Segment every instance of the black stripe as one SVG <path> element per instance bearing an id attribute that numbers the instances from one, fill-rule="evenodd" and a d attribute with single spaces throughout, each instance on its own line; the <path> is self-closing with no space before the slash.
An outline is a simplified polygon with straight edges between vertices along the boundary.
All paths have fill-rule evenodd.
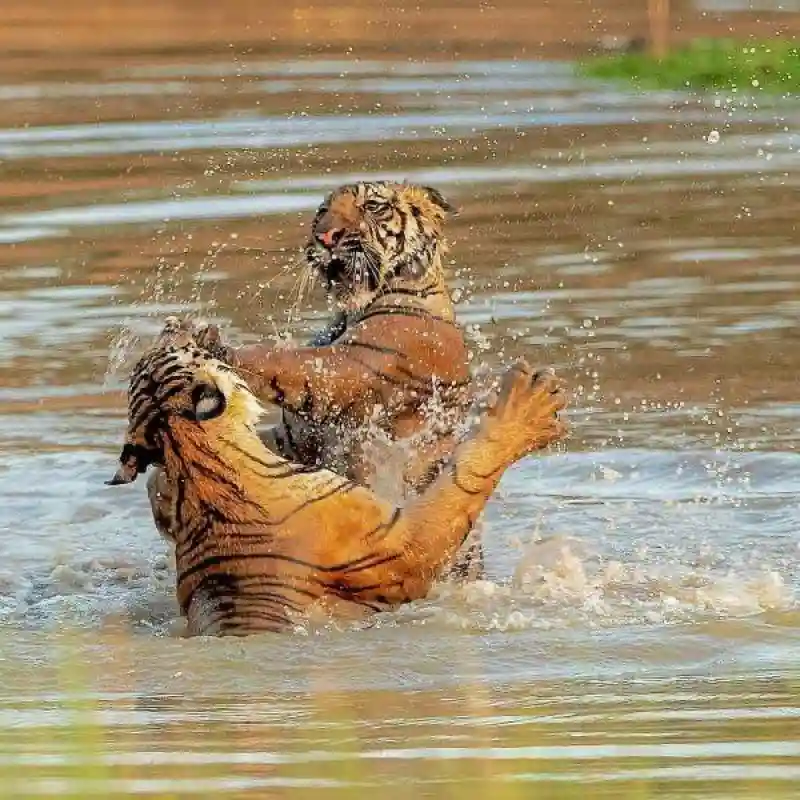
<path id="1" fill-rule="evenodd" d="M 426 469 L 424 473 L 414 484 L 412 488 L 416 493 L 420 493 L 430 486 L 439 476 L 448 462 L 450 457 L 446 456 L 431 463 Z"/>
<path id="2" fill-rule="evenodd" d="M 185 528 L 181 533 L 181 540 L 176 545 L 176 557 L 183 557 L 200 549 L 202 546 L 211 526 L 210 522 L 204 518 L 200 518 L 193 526 Z"/>
<path id="3" fill-rule="evenodd" d="M 351 573 L 364 571 L 400 559 L 400 553 L 390 553 L 385 555 L 379 555 L 375 554 L 363 557 L 354 561 L 336 566 L 325 570 L 329 572 L 333 571 Z"/>
<path id="4" fill-rule="evenodd" d="M 348 493 L 355 488 L 355 484 L 348 480 L 342 478 L 341 482 L 328 491 L 312 497 L 305 501 L 284 517 L 276 520 L 270 519 L 269 521 L 271 525 L 283 525 L 290 519 L 297 514 L 314 504 L 341 492 L 343 494 Z M 339 477 L 334 475 L 332 482 Z"/>
<path id="5" fill-rule="evenodd" d="M 136 397 L 129 402 L 128 412 L 129 428 L 134 428 L 139 426 L 148 412 L 153 412 L 157 411 L 155 404 L 156 402 L 153 396 L 148 394 L 143 394 Z"/>
<path id="6" fill-rule="evenodd" d="M 377 612 L 384 610 L 381 606 L 367 600 L 362 599 L 356 596 L 357 593 L 353 593 L 348 585 L 339 582 L 329 583 L 318 582 L 327 590 L 335 596 L 347 601 L 369 609 L 370 611 Z M 380 587 L 379 583 L 376 588 Z"/>
<path id="7" fill-rule="evenodd" d="M 184 371 L 187 378 L 191 375 L 190 370 L 186 369 L 186 365 L 182 364 L 179 360 L 174 360 L 172 363 L 165 366 L 161 364 L 155 365 L 152 371 L 154 374 L 154 380 L 160 384 L 164 384 L 177 373 Z"/>
<path id="8" fill-rule="evenodd" d="M 184 475 L 191 476 L 192 472 L 198 473 L 213 482 L 229 489 L 233 495 L 243 503 L 256 508 L 262 514 L 266 514 L 266 510 L 259 504 L 246 495 L 242 487 L 231 481 L 219 471 L 214 471 L 196 459 L 188 460 L 183 454 L 171 430 L 167 427 L 165 434 L 174 455 L 179 461 Z M 218 459 L 214 453 L 203 451 L 202 447 L 196 446 L 197 451 L 213 462 Z M 220 508 L 208 509 L 206 513 L 212 513 L 219 516 L 223 513 Z"/>
<path id="9" fill-rule="evenodd" d="M 454 462 L 451 467 L 451 472 L 454 483 L 458 489 L 469 495 L 474 496 L 485 494 L 485 490 L 482 488 L 477 490 L 473 490 L 466 487 L 461 481 L 458 474 L 458 465 Z"/>
<path id="10" fill-rule="evenodd" d="M 294 602 L 277 592 L 264 591 L 252 592 L 245 592 L 243 591 L 240 596 L 241 602 L 263 601 L 268 602 L 276 602 L 297 613 L 301 613 L 306 607 Z"/>
<path id="11" fill-rule="evenodd" d="M 140 410 L 139 406 L 151 402 L 155 405 L 152 410 L 156 414 L 160 409 L 157 407 L 166 402 L 185 388 L 184 384 L 178 383 L 164 389 L 163 394 L 156 398 L 145 396 L 141 402 L 131 403 L 129 407 L 129 416 L 130 422 L 129 427 L 133 429 L 139 427 L 147 413 L 150 409 L 146 407 Z"/>
<path id="12" fill-rule="evenodd" d="M 303 384 L 303 389 L 304 393 L 301 400 L 295 402 L 294 405 L 297 409 L 298 413 L 308 415 L 311 413 L 314 401 L 312 388 L 308 379 L 309 378 L 305 378 Z"/>
<path id="13" fill-rule="evenodd" d="M 128 408 L 128 414 L 129 422 L 133 423 L 135 419 L 139 414 L 143 405 L 154 402 L 152 395 L 143 391 L 140 393 L 132 394 L 129 399 Z"/>
<path id="14" fill-rule="evenodd" d="M 355 586 L 339 582 L 325 583 L 319 581 L 317 582 L 329 589 L 338 593 L 343 593 L 349 597 L 349 595 L 354 595 L 366 592 L 372 592 L 378 590 L 385 590 L 391 588 L 396 588 L 402 585 L 402 581 L 394 581 L 391 583 L 386 583 L 380 582 L 367 585 Z"/>
<path id="15" fill-rule="evenodd" d="M 294 464 L 285 459 L 277 457 L 279 460 L 273 463 L 266 462 L 242 448 L 234 441 L 220 436 L 221 441 L 235 451 L 258 464 L 268 469 L 273 469 L 279 467 L 283 468 L 283 472 L 276 472 L 261 476 L 268 479 L 280 479 L 293 477 L 299 475 L 309 474 L 322 471 L 322 468 L 312 465 Z"/>
<path id="16" fill-rule="evenodd" d="M 329 345 L 339 338 L 345 331 L 347 327 L 347 317 L 345 313 L 341 312 L 335 316 L 332 322 L 326 327 L 314 336 L 309 343 L 309 346 L 316 347 Z"/>
<path id="17" fill-rule="evenodd" d="M 400 230 L 396 236 L 397 241 L 400 243 L 400 251 L 404 250 L 407 238 L 406 232 L 406 228 L 408 221 L 408 215 L 401 209 L 397 207 L 396 212 L 401 221 L 401 225 Z"/>
<path id="18" fill-rule="evenodd" d="M 388 522 L 380 524 L 376 528 L 364 535 L 365 541 L 368 541 L 378 533 L 388 533 L 397 523 L 401 519 L 402 511 L 398 506 L 394 511 L 391 518 Z"/>
<path id="19" fill-rule="evenodd" d="M 218 554 L 201 560 L 179 574 L 177 583 L 180 585 L 196 574 L 212 568 L 238 561 L 244 562 L 256 559 L 260 559 L 283 562 L 307 568 L 313 572 L 332 573 L 342 572 L 347 573 L 355 573 L 399 559 L 401 554 L 394 554 L 379 557 L 372 555 L 335 565 L 327 566 L 312 563 L 288 555 L 272 553 L 240 553 L 238 554 Z"/>
<path id="20" fill-rule="evenodd" d="M 182 511 L 185 500 L 185 487 L 186 481 L 184 477 L 179 477 L 175 485 L 175 496 L 174 500 L 175 508 L 175 521 L 176 527 L 182 527 L 184 524 L 184 520 Z"/>
<path id="21" fill-rule="evenodd" d="M 421 298 L 425 298 L 437 295 L 442 295 L 446 292 L 437 283 L 424 288 L 418 289 L 395 287 L 389 288 L 384 292 L 379 295 L 381 300 L 396 294 Z"/>
<path id="22" fill-rule="evenodd" d="M 404 358 L 407 356 L 403 352 L 394 348 L 386 347 L 370 343 L 357 340 L 349 340 L 342 344 L 342 347 L 357 347 L 366 349 L 386 355 L 394 355 Z"/>
<path id="23" fill-rule="evenodd" d="M 307 589 L 292 585 L 283 580 L 273 580 L 259 576 L 247 576 L 239 578 L 239 584 L 243 591 L 246 591 L 248 586 L 253 584 L 260 588 L 265 587 L 283 589 L 314 600 L 318 599 L 320 595 Z M 308 584 L 307 576 L 302 576 L 299 579 Z"/>
<path id="24" fill-rule="evenodd" d="M 405 379 L 397 378 L 383 371 L 368 364 L 354 356 L 349 356 L 353 361 L 378 378 L 394 386 L 407 387 L 409 383 L 417 384 L 413 388 L 429 393 L 435 391 L 431 376 L 425 374 L 419 377 L 406 367 L 395 363 L 394 367 Z M 468 387 L 471 383 L 469 378 L 462 381 L 446 382 L 438 382 L 437 386 L 441 389 L 455 389 Z"/>
<path id="25" fill-rule="evenodd" d="M 270 632 L 282 632 L 293 623 L 287 616 L 277 613 L 264 610 L 253 609 L 251 610 L 237 610 L 232 612 L 232 616 L 224 616 L 220 619 L 214 620 L 214 623 L 218 624 L 221 631 L 238 631 L 243 629 L 247 625 L 243 621 L 249 619 L 259 619 L 274 623 L 278 627 L 270 626 L 264 626 L 264 629 Z M 211 626 L 209 625 L 204 626 L 204 630 Z"/>
<path id="26" fill-rule="evenodd" d="M 286 441 L 290 451 L 295 456 L 299 455 L 299 451 L 296 444 L 296 441 L 293 434 L 291 425 L 287 423 L 286 414 L 285 410 L 282 410 L 281 415 L 283 427 L 286 437 Z"/>
<path id="27" fill-rule="evenodd" d="M 156 450 L 156 440 L 155 435 L 159 429 L 164 427 L 165 418 L 163 413 L 159 408 L 147 422 L 141 435 L 141 437 L 148 446 Z"/>
<path id="28" fill-rule="evenodd" d="M 366 363 L 362 360 L 351 355 L 351 360 L 362 367 L 365 371 L 369 372 L 378 379 L 383 381 L 393 386 L 402 387 L 408 387 L 409 380 L 418 385 L 414 388 L 427 388 L 427 378 L 415 378 L 408 370 L 404 370 L 398 366 L 396 367 L 398 371 L 406 375 L 406 380 L 395 377 L 385 372 Z"/>
<path id="29" fill-rule="evenodd" d="M 503 467 L 499 467 L 486 473 L 477 472 L 474 468 L 471 472 L 472 476 L 484 480 L 492 478 L 500 471 L 504 468 Z"/>
<path id="30" fill-rule="evenodd" d="M 278 405 L 282 405 L 285 397 L 285 394 L 278 384 L 278 376 L 274 376 L 269 380 L 269 385 L 272 390 L 275 394 L 274 402 Z"/>
<path id="31" fill-rule="evenodd" d="M 370 318 L 385 315 L 391 315 L 433 319 L 451 325 L 457 325 L 454 321 L 445 318 L 423 309 L 414 309 L 401 307 L 389 306 L 390 307 L 376 309 L 365 313 L 358 318 L 357 322 L 360 323 Z"/>

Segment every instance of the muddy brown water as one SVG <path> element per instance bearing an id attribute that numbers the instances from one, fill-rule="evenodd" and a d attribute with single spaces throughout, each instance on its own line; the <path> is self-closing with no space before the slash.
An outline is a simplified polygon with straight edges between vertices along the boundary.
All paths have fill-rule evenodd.
<path id="1" fill-rule="evenodd" d="M 348 796 L 359 787 L 392 795 L 464 791 L 488 775 L 505 787 L 550 791 L 576 780 L 611 798 L 642 779 L 664 796 L 792 797 L 800 772 L 797 716 L 800 446 L 800 238 L 797 233 L 800 105 L 792 100 L 632 92 L 580 79 L 569 62 L 495 57 L 475 49 L 422 59 L 226 53 L 223 48 L 163 53 L 137 45 L 64 59 L 7 58 L 0 87 L 0 449 L 0 676 L 0 776 L 7 794 L 229 796 L 305 790 Z M 572 437 L 563 448 L 520 464 L 507 475 L 485 515 L 489 580 L 457 592 L 444 590 L 365 631 L 346 630 L 235 642 L 179 639 L 170 560 L 150 521 L 142 486 L 105 488 L 123 437 L 125 372 L 138 346 L 169 312 L 197 310 L 220 319 L 238 340 L 308 334 L 327 314 L 319 296 L 290 313 L 295 261 L 312 210 L 326 190 L 356 175 L 402 177 L 436 185 L 461 208 L 451 225 L 451 279 L 478 364 L 501 365 L 518 356 L 557 366 L 573 387 Z M 76 696 L 100 727 L 85 745 L 76 726 Z"/>

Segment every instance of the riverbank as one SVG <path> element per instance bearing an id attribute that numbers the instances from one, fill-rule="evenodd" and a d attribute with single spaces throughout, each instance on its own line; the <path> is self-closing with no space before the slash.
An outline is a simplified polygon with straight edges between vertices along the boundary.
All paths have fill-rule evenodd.
<path id="1" fill-rule="evenodd" d="M 730 39 L 698 39 L 682 47 L 674 49 L 659 59 L 645 52 L 624 52 L 596 57 L 582 63 L 581 70 L 586 76 L 616 81 L 644 89 L 658 89 L 711 91 L 716 90 L 742 95 L 751 95 L 765 92 L 797 96 L 800 91 L 800 48 L 795 42 L 779 39 L 756 42 Z"/>

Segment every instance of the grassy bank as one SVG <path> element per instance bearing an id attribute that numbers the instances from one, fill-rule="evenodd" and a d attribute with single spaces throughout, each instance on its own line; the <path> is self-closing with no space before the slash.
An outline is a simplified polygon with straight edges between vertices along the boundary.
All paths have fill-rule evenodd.
<path id="1" fill-rule="evenodd" d="M 688 89 L 706 91 L 718 90 L 750 95 L 761 92 L 800 95 L 800 45 L 792 41 L 778 40 L 745 42 L 728 39 L 698 39 L 684 47 L 673 50 L 660 60 L 644 52 L 621 53 L 597 57 L 581 64 L 581 71 L 585 76 L 628 83 L 640 88 L 683 90 Z"/>

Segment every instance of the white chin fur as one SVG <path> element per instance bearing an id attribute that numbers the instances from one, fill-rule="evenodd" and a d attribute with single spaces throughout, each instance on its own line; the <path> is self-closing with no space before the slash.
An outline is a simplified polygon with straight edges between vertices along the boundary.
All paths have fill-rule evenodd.
<path id="1" fill-rule="evenodd" d="M 250 427 L 255 427 L 261 417 L 266 413 L 264 408 L 250 390 L 246 383 L 233 372 L 217 369 L 213 366 L 208 366 L 207 371 L 230 405 L 237 393 L 237 404 L 242 413 L 243 422 Z"/>

